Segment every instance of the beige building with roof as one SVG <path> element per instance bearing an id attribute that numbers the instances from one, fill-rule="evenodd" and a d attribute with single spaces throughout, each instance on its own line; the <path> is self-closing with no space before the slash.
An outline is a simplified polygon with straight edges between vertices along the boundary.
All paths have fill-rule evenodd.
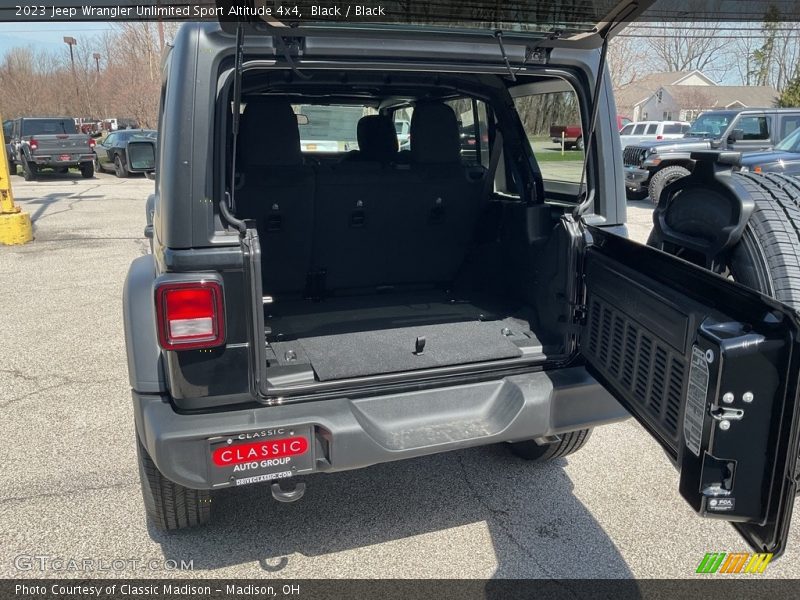
<path id="1" fill-rule="evenodd" d="M 615 91 L 618 113 L 629 117 L 635 121 L 654 120 L 668 120 L 693 121 L 700 112 L 713 109 L 761 107 L 771 107 L 775 105 L 779 93 L 771 86 L 727 86 L 719 85 L 700 71 L 680 72 L 664 72 L 650 74 Z"/>

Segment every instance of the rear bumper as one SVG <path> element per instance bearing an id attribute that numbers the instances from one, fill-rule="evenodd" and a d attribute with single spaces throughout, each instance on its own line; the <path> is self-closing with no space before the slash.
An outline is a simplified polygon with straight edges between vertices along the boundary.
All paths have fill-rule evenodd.
<path id="1" fill-rule="evenodd" d="M 54 166 L 58 167 L 69 166 L 77 166 L 81 163 L 90 162 L 94 162 L 94 153 L 80 154 L 69 153 L 65 152 L 64 154 L 69 154 L 71 159 L 62 161 L 60 159 L 58 154 L 48 155 L 34 155 L 32 158 L 34 163 L 38 166 Z"/>
<path id="2" fill-rule="evenodd" d="M 630 190 L 635 192 L 644 191 L 647 187 L 647 183 L 650 177 L 650 173 L 649 170 L 631 166 L 624 166 L 625 180 L 625 187 Z"/>
<path id="3" fill-rule="evenodd" d="M 346 398 L 214 413 L 182 414 L 175 412 L 167 397 L 133 392 L 136 425 L 141 441 L 159 469 L 167 478 L 188 488 L 211 489 L 208 438 L 271 428 L 314 425 L 316 470 L 322 472 L 351 470 L 376 464 L 487 444 L 536 438 L 623 420 L 629 415 L 583 367 L 565 369 L 510 377 L 497 381 L 351 400 Z"/>

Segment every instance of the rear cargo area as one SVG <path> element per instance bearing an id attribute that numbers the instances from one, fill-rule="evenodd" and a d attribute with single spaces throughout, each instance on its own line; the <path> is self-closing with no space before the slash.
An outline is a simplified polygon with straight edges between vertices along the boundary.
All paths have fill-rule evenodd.
<path id="1" fill-rule="evenodd" d="M 323 381 L 519 357 L 542 354 L 543 346 L 536 334 L 535 316 L 529 307 L 512 304 L 485 294 L 465 297 L 443 291 L 431 290 L 402 293 L 388 293 L 327 299 L 323 301 L 302 300 L 283 302 L 266 315 L 267 339 L 274 354 L 274 364 L 280 366 L 306 364 L 312 367 L 319 381 Z"/>
<path id="2" fill-rule="evenodd" d="M 497 195 L 488 174 L 489 154 L 465 151 L 455 110 L 447 103 L 428 100 L 414 104 L 411 151 L 399 151 L 394 123 L 386 115 L 364 115 L 358 125 L 359 149 L 335 156 L 314 156 L 301 150 L 296 114 L 288 100 L 276 96 L 251 99 L 242 117 L 240 188 L 236 196 L 236 214 L 255 222 L 260 239 L 268 386 L 275 388 L 466 365 L 503 364 L 516 360 L 545 361 L 564 352 L 569 316 L 564 290 L 572 267 L 566 264 L 568 237 L 559 219 L 564 210 L 509 194 Z M 262 132 L 269 131 L 268 144 Z"/>

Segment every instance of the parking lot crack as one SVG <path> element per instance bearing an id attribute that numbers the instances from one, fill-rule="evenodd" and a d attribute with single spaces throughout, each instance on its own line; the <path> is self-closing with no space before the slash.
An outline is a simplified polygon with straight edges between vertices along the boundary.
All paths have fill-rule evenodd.
<path id="1" fill-rule="evenodd" d="M 99 486 L 88 486 L 60 491 L 26 495 L 20 496 L 13 496 L 6 498 L 0 498 L 0 505 L 24 502 L 32 500 L 52 498 L 59 498 L 74 495 L 83 495 L 95 492 L 118 489 L 122 489 L 136 486 L 139 487 L 139 479 L 122 481 Z"/>

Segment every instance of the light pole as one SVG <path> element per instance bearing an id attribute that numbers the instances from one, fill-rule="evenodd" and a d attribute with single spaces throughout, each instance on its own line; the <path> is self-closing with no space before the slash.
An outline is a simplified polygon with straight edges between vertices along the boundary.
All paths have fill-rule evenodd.
<path id="1" fill-rule="evenodd" d="M 93 57 L 96 62 L 96 68 L 98 75 L 100 71 L 99 63 L 101 56 L 100 54 L 95 52 L 94 54 L 93 52 Z"/>
<path id="2" fill-rule="evenodd" d="M 73 47 L 75 45 L 77 45 L 77 41 L 74 37 L 68 36 L 64 36 L 63 40 L 69 47 L 71 63 L 71 67 L 74 83 L 75 81 L 76 93 L 76 100 L 80 105 L 80 95 L 75 66 Z"/>

